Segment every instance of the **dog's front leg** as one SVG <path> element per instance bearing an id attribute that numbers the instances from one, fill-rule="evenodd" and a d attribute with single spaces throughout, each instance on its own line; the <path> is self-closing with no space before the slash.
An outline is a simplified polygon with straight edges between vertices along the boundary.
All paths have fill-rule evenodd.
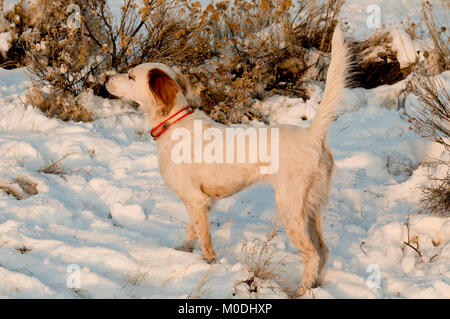
<path id="1" fill-rule="evenodd" d="M 191 221 L 189 221 L 186 232 L 186 236 L 184 242 L 180 245 L 174 248 L 181 251 L 192 252 L 195 246 L 196 239 L 196 235 L 194 225 Z"/>
<path id="2" fill-rule="evenodd" d="M 214 250 L 212 244 L 208 218 L 208 209 L 209 199 L 202 201 L 191 201 L 185 202 L 189 215 L 190 219 L 190 223 L 192 223 L 195 231 L 194 237 L 196 233 L 204 257 L 207 263 L 210 264 L 214 262 L 216 258 L 216 255 Z M 187 234 L 189 236 L 189 228 Z"/>

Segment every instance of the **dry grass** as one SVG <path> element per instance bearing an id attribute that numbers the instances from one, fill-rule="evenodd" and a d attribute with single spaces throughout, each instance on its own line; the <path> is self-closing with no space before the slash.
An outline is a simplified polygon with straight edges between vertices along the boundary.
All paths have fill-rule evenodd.
<path id="1" fill-rule="evenodd" d="M 93 115 L 83 106 L 79 104 L 71 95 L 55 95 L 54 93 L 48 94 L 44 93 L 36 87 L 31 87 L 27 93 L 27 101 L 33 106 L 39 109 L 49 117 L 52 118 L 57 118 L 64 121 L 85 122 L 93 122 Z"/>
<path id="2" fill-rule="evenodd" d="M 420 248 L 419 239 L 418 235 L 415 235 L 411 237 L 410 230 L 410 218 L 408 217 L 407 221 L 405 224 L 405 225 L 407 229 L 407 241 L 405 242 L 403 242 L 403 244 L 415 251 L 418 255 L 422 263 L 424 261 L 424 257 L 422 252 Z M 415 247 L 413 246 L 414 244 L 415 246 Z"/>
<path id="3" fill-rule="evenodd" d="M 203 299 L 208 298 L 208 297 L 210 293 L 210 289 L 206 288 L 206 284 L 212 279 L 211 275 L 211 271 L 213 266 L 210 266 L 208 270 L 201 278 L 198 283 L 196 287 L 195 286 L 187 298 L 192 299 Z"/>
<path id="4" fill-rule="evenodd" d="M 419 70 L 412 79 L 409 84 L 408 90 L 417 97 L 418 103 L 412 106 L 412 114 L 409 115 L 411 126 L 417 133 L 423 137 L 436 142 L 444 146 L 447 151 L 450 147 L 450 128 L 448 124 L 450 121 L 450 95 L 441 79 L 436 76 L 426 76 Z"/>
<path id="5" fill-rule="evenodd" d="M 411 162 L 408 163 L 395 161 L 392 159 L 390 155 L 386 155 L 386 163 L 385 167 L 387 171 L 390 175 L 396 176 L 403 175 L 412 176 L 415 170 L 418 168 L 419 164 L 418 164 Z"/>
<path id="6" fill-rule="evenodd" d="M 422 15 L 420 21 L 417 23 L 411 23 L 405 27 L 406 32 L 408 33 L 412 40 L 431 40 L 433 44 L 432 48 L 427 49 L 423 52 L 416 52 L 424 55 L 424 61 L 418 65 L 422 73 L 428 75 L 436 75 L 450 69 L 450 65 L 449 30 L 450 32 L 448 19 L 442 20 L 438 20 L 433 11 L 447 11 L 450 7 L 449 3 L 442 1 L 441 5 L 437 4 L 434 5 L 428 1 L 424 1 L 422 4 Z M 420 61 L 419 56 L 417 56 L 417 61 Z"/>
<path id="7" fill-rule="evenodd" d="M 439 178 L 432 175 L 428 176 L 428 182 L 421 187 L 422 192 L 421 205 L 421 209 L 430 211 L 430 212 L 448 216 L 450 213 L 450 174 L 449 172 L 450 162 L 437 162 L 441 165 L 444 165 L 447 169 L 447 174 L 444 178 Z"/>
<path id="8" fill-rule="evenodd" d="M 411 129 L 421 136 L 427 139 L 442 145 L 446 154 L 450 153 L 450 95 L 441 79 L 434 75 L 450 69 L 450 54 L 448 34 L 449 30 L 448 21 L 446 26 L 440 26 L 433 14 L 433 5 L 426 1 L 422 8 L 422 18 L 424 26 L 433 43 L 433 49 L 429 52 L 424 52 L 425 61 L 417 64 L 415 72 L 411 80 L 408 84 L 407 91 L 415 95 L 417 102 L 411 106 L 410 114 L 406 114 L 409 118 Z M 433 159 L 423 163 L 435 171 L 438 167 L 444 171 L 440 176 L 429 174 L 427 183 L 421 187 L 422 191 L 421 209 L 435 213 L 448 215 L 450 211 L 450 160 Z M 441 4 L 445 7 L 437 9 L 446 9 L 444 3 Z"/>
<path id="9" fill-rule="evenodd" d="M 16 198 L 18 200 L 22 200 L 26 198 L 26 197 L 23 193 L 20 188 L 15 185 L 10 183 L 5 183 L 7 184 L 0 184 L 0 190 L 1 190 L 7 194 L 12 196 Z"/>
<path id="10" fill-rule="evenodd" d="M 24 177 L 18 177 L 13 180 L 13 183 L 17 183 L 19 186 L 24 192 L 26 194 L 29 196 L 33 196 L 37 194 L 38 194 L 37 185 L 37 183 L 28 178 Z"/>
<path id="11" fill-rule="evenodd" d="M 23 246 L 21 247 L 16 247 L 15 249 L 21 254 L 26 254 L 31 251 L 31 249 L 26 247 L 27 246 Z"/>
<path id="12" fill-rule="evenodd" d="M 449 39 L 448 35 L 449 29 L 448 21 L 446 21 L 446 26 L 438 26 L 436 19 L 433 14 L 433 5 L 429 1 L 423 2 L 422 13 L 422 17 L 429 35 L 432 38 L 434 46 L 435 61 L 435 65 L 437 68 L 437 73 L 440 73 L 450 69 L 450 58 Z M 442 8 L 438 8 L 438 10 L 449 10 L 444 6 L 450 6 L 442 1 Z"/>
<path id="13" fill-rule="evenodd" d="M 127 295 L 132 296 L 133 298 L 133 293 L 137 287 L 159 287 L 166 288 L 170 283 L 173 280 L 182 274 L 183 279 L 188 269 L 193 264 L 191 264 L 175 272 L 170 276 L 163 280 L 164 276 L 160 276 L 152 269 L 146 270 L 142 261 L 135 269 L 125 274 L 124 279 L 127 283 L 122 288 L 127 290 Z M 208 298 L 210 292 L 209 288 L 206 288 L 206 284 L 211 280 L 211 271 L 213 267 L 212 265 L 200 279 L 197 285 L 192 290 L 188 297 L 190 299 L 201 299 Z"/>
<path id="14" fill-rule="evenodd" d="M 275 251 L 272 247 L 272 242 L 278 235 L 280 231 L 279 225 L 275 222 L 272 230 L 268 232 L 263 240 L 254 240 L 250 242 L 245 241 L 241 249 L 246 267 L 248 272 L 253 275 L 245 281 L 243 281 L 249 285 L 250 292 L 257 292 L 257 287 L 255 279 L 256 278 L 263 280 L 279 279 L 278 268 L 278 264 L 273 262 L 273 258 Z"/>
<path id="15" fill-rule="evenodd" d="M 57 160 L 52 162 L 46 166 L 40 169 L 39 172 L 45 174 L 49 174 L 58 175 L 62 177 L 63 177 L 71 172 L 70 171 L 62 165 L 62 161 L 68 157 L 72 155 L 77 154 L 76 152 L 71 152 L 73 153 L 68 153 L 64 155 L 64 156 Z"/>
<path id="16" fill-rule="evenodd" d="M 176 270 L 171 276 L 168 276 L 165 280 L 166 274 L 159 273 L 157 269 L 153 268 L 144 267 L 144 263 L 140 262 L 137 267 L 133 270 L 125 274 L 124 279 L 128 284 L 125 284 L 122 288 L 127 290 L 127 295 L 132 296 L 136 288 L 140 286 L 145 288 L 154 287 L 160 287 L 165 288 L 175 279 L 181 274 L 185 276 L 188 269 L 193 264 L 185 266 L 183 269 Z M 199 284 L 199 287 L 195 288 L 191 294 L 201 295 L 203 291 L 204 282 L 205 278 L 202 278 Z"/>
<path id="17" fill-rule="evenodd" d="M 417 254 L 421 262 L 423 262 L 427 261 L 431 264 L 435 259 L 440 257 L 443 250 L 443 247 L 440 249 L 429 258 L 423 253 L 420 246 L 419 237 L 418 235 L 411 235 L 411 231 L 410 218 L 408 217 L 406 222 L 403 224 L 406 226 L 407 230 L 407 241 L 404 241 L 403 244 L 411 249 Z M 432 239 L 432 243 L 434 247 L 438 247 L 439 246 L 443 243 L 442 239 L 440 239 L 436 240 Z"/>
<path id="18" fill-rule="evenodd" d="M 0 190 L 14 197 L 18 200 L 23 200 L 35 195 L 38 194 L 37 183 L 26 177 L 18 177 L 11 181 L 5 180 L 0 180 Z"/>
<path id="19" fill-rule="evenodd" d="M 139 286 L 151 286 L 155 284 L 151 281 L 151 271 L 149 270 L 143 270 L 143 265 L 145 265 L 141 262 L 136 268 L 136 269 L 125 274 L 124 280 L 128 283 L 131 284 L 131 287 L 127 284 L 122 287 L 124 289 L 129 288 L 127 292 L 128 297 L 129 296 L 133 296 L 133 293 L 135 289 Z"/>
<path id="20" fill-rule="evenodd" d="M 142 266 L 143 268 L 143 263 L 140 263 L 136 269 L 132 272 L 128 273 L 125 278 L 125 280 L 134 286 L 138 286 L 142 284 L 146 278 L 148 278 L 150 271 L 143 271 Z"/>
<path id="21" fill-rule="evenodd" d="M 446 153 L 450 152 L 450 96 L 440 78 L 436 76 L 427 76 L 418 71 L 409 84 L 409 91 L 416 96 L 418 102 L 412 105 L 410 114 L 407 115 L 411 124 L 411 129 L 423 137 L 434 142 L 441 144 Z M 429 174 L 427 183 L 421 187 L 423 195 L 421 201 L 421 209 L 440 214 L 449 214 L 450 210 L 450 160 L 433 159 L 423 163 L 430 168 L 436 170 L 438 166 L 447 172 L 439 177 Z"/>

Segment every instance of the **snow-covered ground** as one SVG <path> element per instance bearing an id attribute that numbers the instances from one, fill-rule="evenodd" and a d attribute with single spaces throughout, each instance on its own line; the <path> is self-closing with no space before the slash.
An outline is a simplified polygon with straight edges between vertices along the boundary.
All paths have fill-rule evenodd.
<path id="1" fill-rule="evenodd" d="M 298 283 L 302 270 L 300 257 L 283 231 L 274 241 L 274 263 L 280 271 L 280 279 L 259 283 L 258 294 L 245 292 L 240 282 L 249 278 L 241 249 L 244 242 L 263 238 L 273 227 L 272 223 L 276 213 L 272 190 L 264 185 L 255 186 L 227 199 L 220 200 L 210 213 L 214 245 L 218 252 L 218 262 L 211 266 L 203 262 L 198 245 L 193 254 L 178 251 L 172 248 L 183 239 L 187 218 L 184 206 L 165 186 L 159 173 L 154 143 L 148 136 L 149 123 L 141 112 L 126 108 L 120 103 L 87 97 L 87 101 L 103 115 L 91 123 L 67 123 L 45 117 L 40 111 L 24 105 L 24 91 L 28 84 L 22 70 L 8 71 L 0 70 L 0 129 L 0 179 L 12 181 L 22 177 L 37 184 L 38 194 L 20 201 L 5 193 L 0 192 L 0 297 L 139 297 L 156 298 L 199 296 L 206 297 L 287 297 L 286 292 Z M 348 298 L 365 297 L 450 297 L 450 223 L 447 218 L 417 214 L 418 187 L 424 180 L 424 169 L 416 164 L 429 156 L 439 156 L 441 149 L 412 133 L 398 111 L 383 108 L 384 98 L 400 87 L 402 83 L 395 86 L 368 90 L 357 89 L 349 90 L 346 111 L 331 128 L 330 141 L 338 168 L 329 206 L 324 212 L 324 232 L 331 251 L 329 267 L 322 287 L 314 289 L 310 296 Z M 300 99 L 274 97 L 260 106 L 274 122 L 309 125 L 301 120 L 302 115 L 313 118 L 322 91 L 316 86 L 316 93 L 306 104 Z M 410 237 L 418 236 L 423 262 L 414 250 L 402 243 L 407 240 L 406 221 L 410 217 Z M 61 163 L 66 171 L 63 176 L 37 172 L 70 153 Z M 79 265 L 81 273 L 81 289 L 71 289 L 65 283 L 72 274 L 73 264 Z M 442 76 L 450 85 L 450 71 Z M 379 288 L 369 288 L 376 284 L 379 269 Z"/>
<path id="2" fill-rule="evenodd" d="M 25 103 L 25 91 L 30 84 L 23 69 L 8 71 L 0 69 L 0 182 L 22 191 L 17 179 L 36 184 L 37 194 L 20 201 L 0 190 L 0 298 L 185 298 L 189 297 L 216 298 L 287 298 L 290 291 L 298 284 L 302 271 L 300 256 L 283 231 L 273 241 L 274 257 L 272 263 L 278 270 L 278 278 L 257 282 L 259 291 L 251 293 L 244 282 L 250 277 L 242 250 L 243 244 L 262 239 L 272 230 L 276 211 L 272 190 L 267 185 L 257 185 L 216 203 L 210 214 L 213 242 L 218 255 L 217 262 L 210 266 L 203 261 L 198 243 L 193 253 L 180 252 L 173 248 L 183 240 L 187 219 L 185 207 L 165 185 L 159 173 L 155 144 L 148 135 L 150 124 L 144 114 L 119 101 L 109 101 L 87 95 L 84 101 L 92 110 L 96 119 L 93 123 L 69 123 L 49 118 Z M 447 218 L 418 213 L 419 187 L 426 179 L 426 170 L 419 164 L 423 159 L 442 156 L 442 148 L 415 135 L 400 112 L 393 107 L 405 82 L 370 90 L 358 89 L 347 90 L 343 113 L 333 125 L 330 134 L 330 143 L 338 169 L 333 184 L 329 206 L 324 211 L 324 234 L 330 249 L 330 261 L 323 285 L 307 294 L 303 298 L 450 298 L 450 222 Z M 275 96 L 257 106 L 274 122 L 308 126 L 314 116 L 323 91 L 319 86 L 312 86 L 313 93 L 309 101 Z M 61 158 L 62 176 L 38 172 Z M 372 1 L 387 6 L 399 15 L 400 9 L 410 8 L 410 1 L 398 1 L 398 8 L 389 1 Z M 422 256 L 403 243 L 408 240 L 408 228 L 412 246 L 418 241 Z M 449 90 L 450 86 L 450 71 L 440 75 Z M 354 15 L 354 21 L 363 21 L 364 11 Z M 351 0 L 345 8 L 358 3 L 363 1 Z M 77 289 L 78 268 L 81 287 Z M 409 97 L 406 106 L 414 100 Z"/>

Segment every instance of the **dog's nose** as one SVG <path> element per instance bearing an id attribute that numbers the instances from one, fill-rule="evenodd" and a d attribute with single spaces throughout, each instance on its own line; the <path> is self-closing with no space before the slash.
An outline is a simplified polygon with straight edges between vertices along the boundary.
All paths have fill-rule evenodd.
<path id="1" fill-rule="evenodd" d="M 110 79 L 112 77 L 110 75 L 106 75 L 104 83 L 106 84 Z"/>

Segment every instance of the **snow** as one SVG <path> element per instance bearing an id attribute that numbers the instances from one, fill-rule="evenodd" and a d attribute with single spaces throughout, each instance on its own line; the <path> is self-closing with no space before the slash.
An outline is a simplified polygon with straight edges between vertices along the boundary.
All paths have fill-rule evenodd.
<path id="1" fill-rule="evenodd" d="M 125 227 L 140 223 L 145 221 L 146 217 L 140 205 L 133 204 L 135 205 L 123 205 L 119 203 L 113 203 L 110 207 L 111 214 L 113 221 L 117 221 L 121 225 Z"/>
<path id="2" fill-rule="evenodd" d="M 216 203 L 210 213 L 213 242 L 218 255 L 217 263 L 209 265 L 204 262 L 198 244 L 192 254 L 173 249 L 182 242 L 187 222 L 186 208 L 166 186 L 159 172 L 155 144 L 148 132 L 151 126 L 143 112 L 119 100 L 104 100 L 86 92 L 80 100 L 94 114 L 95 122 L 75 123 L 51 119 L 25 103 L 26 90 L 30 85 L 24 70 L 0 70 L 0 183 L 23 177 L 36 183 L 38 194 L 21 201 L 0 191 L 0 298 L 287 298 L 298 283 L 302 272 L 301 258 L 283 230 L 273 241 L 273 264 L 278 270 L 278 277 L 266 280 L 256 279 L 258 291 L 251 293 L 245 281 L 251 277 L 242 250 L 243 244 L 261 240 L 272 230 L 276 209 L 271 188 L 265 185 L 257 185 Z M 323 233 L 330 249 L 330 260 L 322 286 L 311 290 L 304 298 L 450 298 L 450 221 L 446 218 L 417 212 L 420 190 L 428 172 L 420 161 L 447 156 L 440 146 L 423 139 L 412 132 L 396 102 L 405 85 L 405 81 L 368 90 L 360 88 L 347 90 L 340 116 L 331 128 L 329 142 L 338 168 L 333 184 L 329 206 L 324 211 Z M 322 85 L 316 83 L 308 88 L 311 98 L 307 101 L 280 96 L 273 97 L 256 105 L 271 122 L 309 126 L 315 115 L 323 93 Z M 419 10 L 418 1 L 381 1 L 374 1 L 387 9 L 384 19 L 398 15 L 406 8 L 413 17 Z M 66 156 L 62 161 L 63 175 L 45 174 L 38 171 Z M 365 8 L 360 1 L 347 0 L 346 10 L 359 7 L 364 15 L 353 14 L 354 24 L 364 20 Z M 450 71 L 440 75 L 448 90 L 450 86 Z M 404 243 L 408 241 L 408 224 L 411 246 L 419 245 L 422 256 Z M 409 109 L 415 98 L 408 96 L 405 107 Z M 80 278 L 80 285 L 67 285 L 74 278 Z"/>
<path id="3" fill-rule="evenodd" d="M 0 52 L 4 58 L 6 55 L 10 48 L 10 43 L 12 39 L 11 33 L 9 32 L 4 32 L 0 33 Z"/>
<path id="4" fill-rule="evenodd" d="M 241 282 L 250 277 L 241 250 L 243 243 L 262 238 L 271 230 L 276 211 L 271 188 L 264 185 L 255 186 L 231 197 L 217 202 L 210 213 L 213 241 L 219 257 L 218 262 L 211 266 L 203 261 L 198 245 L 192 254 L 172 249 L 183 240 L 187 217 L 184 206 L 166 187 L 159 173 L 155 145 L 147 133 L 150 125 L 141 111 L 124 107 L 122 101 L 109 101 L 86 95 L 85 100 L 102 110 L 93 123 L 67 123 L 45 117 L 41 112 L 24 104 L 24 95 L 28 85 L 23 70 L 0 71 L 0 153 L 4 155 L 0 167 L 1 179 L 8 180 L 24 176 L 37 183 L 38 194 L 21 201 L 0 192 L 0 297 L 9 297 L 170 298 L 184 298 L 193 295 L 202 279 L 207 281 L 198 294 L 203 297 L 246 298 L 287 298 L 290 288 L 298 283 L 302 270 L 299 256 L 283 231 L 274 240 L 274 263 L 280 270 L 280 279 L 258 280 L 258 293 L 249 293 L 247 284 Z M 383 107 L 390 88 L 386 87 L 370 90 L 356 89 L 346 90 L 349 96 L 358 97 L 351 107 L 346 106 L 330 131 L 330 142 L 338 169 L 333 185 L 329 207 L 324 211 L 324 233 L 331 250 L 330 261 L 323 285 L 305 298 L 338 298 L 431 297 L 446 298 L 450 296 L 449 242 L 450 226 L 448 219 L 417 213 L 418 187 L 425 181 L 426 171 L 419 163 L 429 156 L 438 156 L 442 151 L 439 147 L 417 136 L 408 129 L 408 124 L 397 110 Z M 323 93 L 320 86 L 313 86 L 311 100 L 274 97 L 258 105 L 273 123 L 286 123 L 308 126 L 313 118 Z M 66 171 L 64 176 L 42 174 L 37 171 L 70 153 L 61 163 Z M 81 288 L 67 288 L 68 266 L 73 264 L 80 267 Z M 406 223 L 409 216 L 411 237 L 417 236 L 424 258 L 422 262 L 414 250 L 402 243 L 407 240 Z M 372 273 L 366 270 L 371 264 L 380 268 L 380 288 L 368 288 L 367 279 Z M 395 93 L 403 83 L 390 87 Z M 28 249 L 23 255 L 18 251 L 22 246 Z M 449 76 L 445 74 L 441 77 L 448 82 Z"/>
<path id="5" fill-rule="evenodd" d="M 415 48 L 412 40 L 410 36 L 404 31 L 396 27 L 391 33 L 393 40 L 393 48 L 397 53 L 397 57 L 400 64 L 400 68 L 404 68 L 411 64 L 415 62 L 417 49 Z"/>

